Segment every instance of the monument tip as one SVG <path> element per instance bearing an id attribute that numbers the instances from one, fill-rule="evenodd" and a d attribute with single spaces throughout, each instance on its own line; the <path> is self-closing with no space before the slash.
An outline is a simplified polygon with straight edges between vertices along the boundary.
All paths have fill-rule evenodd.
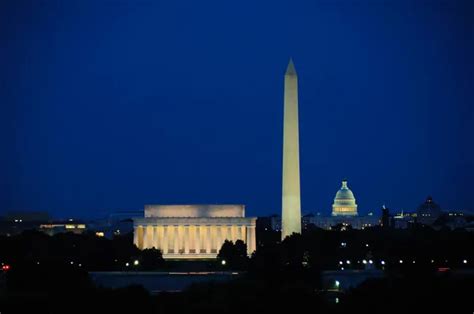
<path id="1" fill-rule="evenodd" d="M 296 75 L 296 72 L 292 58 L 290 57 L 288 65 L 286 71 L 285 75 Z"/>

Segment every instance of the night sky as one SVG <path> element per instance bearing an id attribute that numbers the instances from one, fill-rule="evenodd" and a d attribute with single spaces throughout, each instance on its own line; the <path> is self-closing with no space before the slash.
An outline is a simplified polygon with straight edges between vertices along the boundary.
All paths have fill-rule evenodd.
<path id="1" fill-rule="evenodd" d="M 283 77 L 289 57 L 293 58 L 299 78 L 301 184 L 303 213 L 318 211 L 329 215 L 334 196 L 344 177 L 355 194 L 360 212 L 378 211 L 383 204 L 392 209 L 414 210 L 429 194 L 445 209 L 474 209 L 472 190 L 474 174 L 474 1 L 340 0 L 312 1 L 88 1 L 2 0 L 0 6 L 0 214 L 10 210 L 46 210 L 58 217 L 101 217 L 112 211 L 138 209 L 149 203 L 246 203 L 248 215 L 266 215 L 281 212 L 281 180 L 283 117 Z"/>

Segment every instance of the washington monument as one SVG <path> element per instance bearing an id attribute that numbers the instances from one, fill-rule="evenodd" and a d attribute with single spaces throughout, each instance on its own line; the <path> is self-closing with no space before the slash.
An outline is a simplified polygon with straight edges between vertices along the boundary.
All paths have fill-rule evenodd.
<path id="1" fill-rule="evenodd" d="M 290 59 L 285 75 L 284 92 L 284 127 L 283 150 L 283 164 L 282 187 L 282 239 L 294 233 L 301 233 L 301 213 L 300 190 L 299 148 L 298 106 L 298 87 L 297 76 L 294 65 L 292 60 Z"/>

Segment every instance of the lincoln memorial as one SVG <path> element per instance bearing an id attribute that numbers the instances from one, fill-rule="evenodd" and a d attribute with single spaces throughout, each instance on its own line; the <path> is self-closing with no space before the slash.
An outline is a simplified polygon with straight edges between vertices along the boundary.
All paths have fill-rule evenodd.
<path id="1" fill-rule="evenodd" d="M 247 251 L 250 255 L 255 249 L 256 241 L 255 232 L 256 218 L 245 218 L 245 205 L 145 205 L 144 218 L 134 218 L 134 243 L 139 249 L 156 248 L 162 250 L 163 258 L 174 259 L 196 259 L 215 258 L 225 240 L 230 240 L 234 242 L 239 239 L 244 241 L 247 245 Z"/>

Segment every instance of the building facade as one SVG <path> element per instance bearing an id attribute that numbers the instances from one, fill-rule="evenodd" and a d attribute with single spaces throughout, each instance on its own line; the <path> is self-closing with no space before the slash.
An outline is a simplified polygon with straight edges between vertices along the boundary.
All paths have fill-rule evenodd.
<path id="1" fill-rule="evenodd" d="M 245 218 L 245 205 L 146 205 L 143 218 L 134 218 L 134 243 L 139 249 L 156 248 L 161 250 L 165 259 L 200 259 L 215 258 L 225 240 L 235 241 L 242 240 L 247 244 L 247 251 L 249 255 L 255 250 L 256 242 L 255 230 L 256 224 L 256 218 Z"/>
<path id="2" fill-rule="evenodd" d="M 66 222 L 50 222 L 42 224 L 39 226 L 38 230 L 47 234 L 51 236 L 61 233 L 67 233 L 82 234 L 87 231 L 87 225 L 84 223 L 79 221 L 75 221 L 71 219 Z"/>

